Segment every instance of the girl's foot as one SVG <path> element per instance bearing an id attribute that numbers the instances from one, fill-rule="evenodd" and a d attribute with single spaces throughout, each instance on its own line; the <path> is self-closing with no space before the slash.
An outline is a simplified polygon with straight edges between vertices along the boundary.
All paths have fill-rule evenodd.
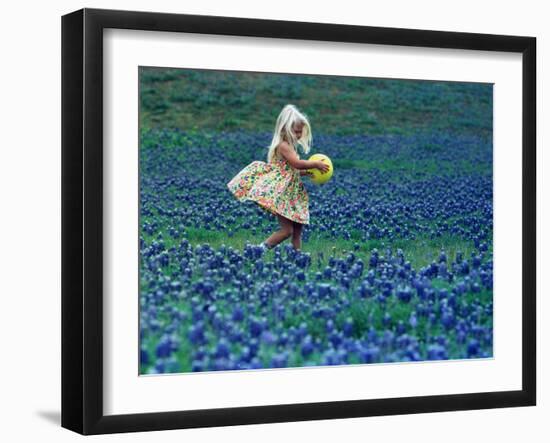
<path id="1" fill-rule="evenodd" d="M 262 242 L 259 246 L 260 247 L 264 250 L 267 250 L 272 249 L 273 246 L 268 245 L 266 242 Z"/>

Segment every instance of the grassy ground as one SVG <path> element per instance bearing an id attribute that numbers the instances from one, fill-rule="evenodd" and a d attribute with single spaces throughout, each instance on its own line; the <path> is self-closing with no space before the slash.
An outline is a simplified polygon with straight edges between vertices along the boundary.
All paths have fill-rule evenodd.
<path id="1" fill-rule="evenodd" d="M 453 236 L 443 235 L 439 237 L 422 236 L 412 240 L 395 240 L 391 243 L 387 240 L 372 239 L 359 243 L 359 250 L 354 249 L 355 240 L 336 239 L 326 236 L 311 237 L 308 241 L 302 243 L 302 250 L 311 254 L 312 262 L 316 266 L 319 260 L 323 267 L 326 265 L 330 256 L 343 257 L 351 251 L 367 265 L 374 247 L 383 256 L 387 247 L 395 254 L 398 248 L 403 250 L 407 259 L 414 269 L 419 269 L 438 259 L 441 249 L 445 250 L 448 261 L 454 261 L 457 252 L 461 251 L 464 257 L 469 257 L 471 252 L 475 250 L 473 243 L 465 241 Z M 240 250 L 248 243 L 258 245 L 270 235 L 259 233 L 253 236 L 249 230 L 240 230 L 229 236 L 224 232 L 189 227 L 185 231 L 185 238 L 194 246 L 205 243 L 209 244 L 212 248 L 217 249 L 222 245 Z M 163 237 L 166 248 L 179 245 L 181 240 L 173 239 L 167 235 Z M 274 250 L 266 251 L 265 257 L 269 262 L 273 258 Z M 144 234 L 145 241 L 150 242 L 152 238 Z M 290 244 L 290 239 L 280 244 L 280 246 Z M 278 229 L 274 223 L 273 232 Z M 331 246 L 327 251 L 327 245 Z"/>
<path id="2" fill-rule="evenodd" d="M 195 129 L 272 131 L 276 117 L 285 104 L 293 103 L 307 114 L 313 126 L 313 133 L 336 134 L 410 134 L 422 129 L 437 130 L 492 137 L 492 91 L 486 84 L 330 76 L 270 74 L 224 71 L 140 68 L 140 127 L 145 129 L 158 127 L 190 130 Z"/>

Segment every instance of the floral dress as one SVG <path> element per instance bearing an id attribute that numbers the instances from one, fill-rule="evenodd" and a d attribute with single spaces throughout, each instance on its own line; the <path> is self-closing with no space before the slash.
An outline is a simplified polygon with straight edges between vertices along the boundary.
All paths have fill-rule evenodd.
<path id="1" fill-rule="evenodd" d="M 274 214 L 279 214 L 293 221 L 303 224 L 309 224 L 309 199 L 304 185 L 301 179 L 299 170 L 293 168 L 281 154 L 276 147 L 272 160 L 268 163 L 261 161 L 254 161 L 241 170 L 227 185 L 229 189 L 239 201 L 252 200 L 264 209 Z"/>

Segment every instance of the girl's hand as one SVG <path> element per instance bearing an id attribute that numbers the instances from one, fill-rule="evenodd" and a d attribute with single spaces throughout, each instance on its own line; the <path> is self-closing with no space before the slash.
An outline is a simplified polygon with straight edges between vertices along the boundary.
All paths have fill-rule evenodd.
<path id="1" fill-rule="evenodd" d="M 312 173 L 308 170 L 301 170 L 300 173 L 301 176 L 312 176 Z"/>
<path id="2" fill-rule="evenodd" d="M 317 161 L 316 164 L 317 162 L 316 168 L 320 170 L 323 174 L 324 173 L 328 172 L 329 168 L 329 165 L 326 163 L 322 161 Z"/>

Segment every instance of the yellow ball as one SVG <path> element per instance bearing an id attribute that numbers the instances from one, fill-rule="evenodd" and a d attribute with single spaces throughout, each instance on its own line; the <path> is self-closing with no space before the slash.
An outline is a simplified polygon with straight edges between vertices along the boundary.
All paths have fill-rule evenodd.
<path id="1" fill-rule="evenodd" d="M 311 161 L 321 161 L 326 162 L 329 166 L 329 170 L 325 173 L 321 172 L 318 168 L 314 168 L 307 170 L 313 175 L 309 177 L 313 183 L 318 184 L 323 184 L 330 180 L 333 174 L 333 166 L 332 162 L 329 157 L 323 154 L 318 153 L 313 155 L 308 159 Z"/>

